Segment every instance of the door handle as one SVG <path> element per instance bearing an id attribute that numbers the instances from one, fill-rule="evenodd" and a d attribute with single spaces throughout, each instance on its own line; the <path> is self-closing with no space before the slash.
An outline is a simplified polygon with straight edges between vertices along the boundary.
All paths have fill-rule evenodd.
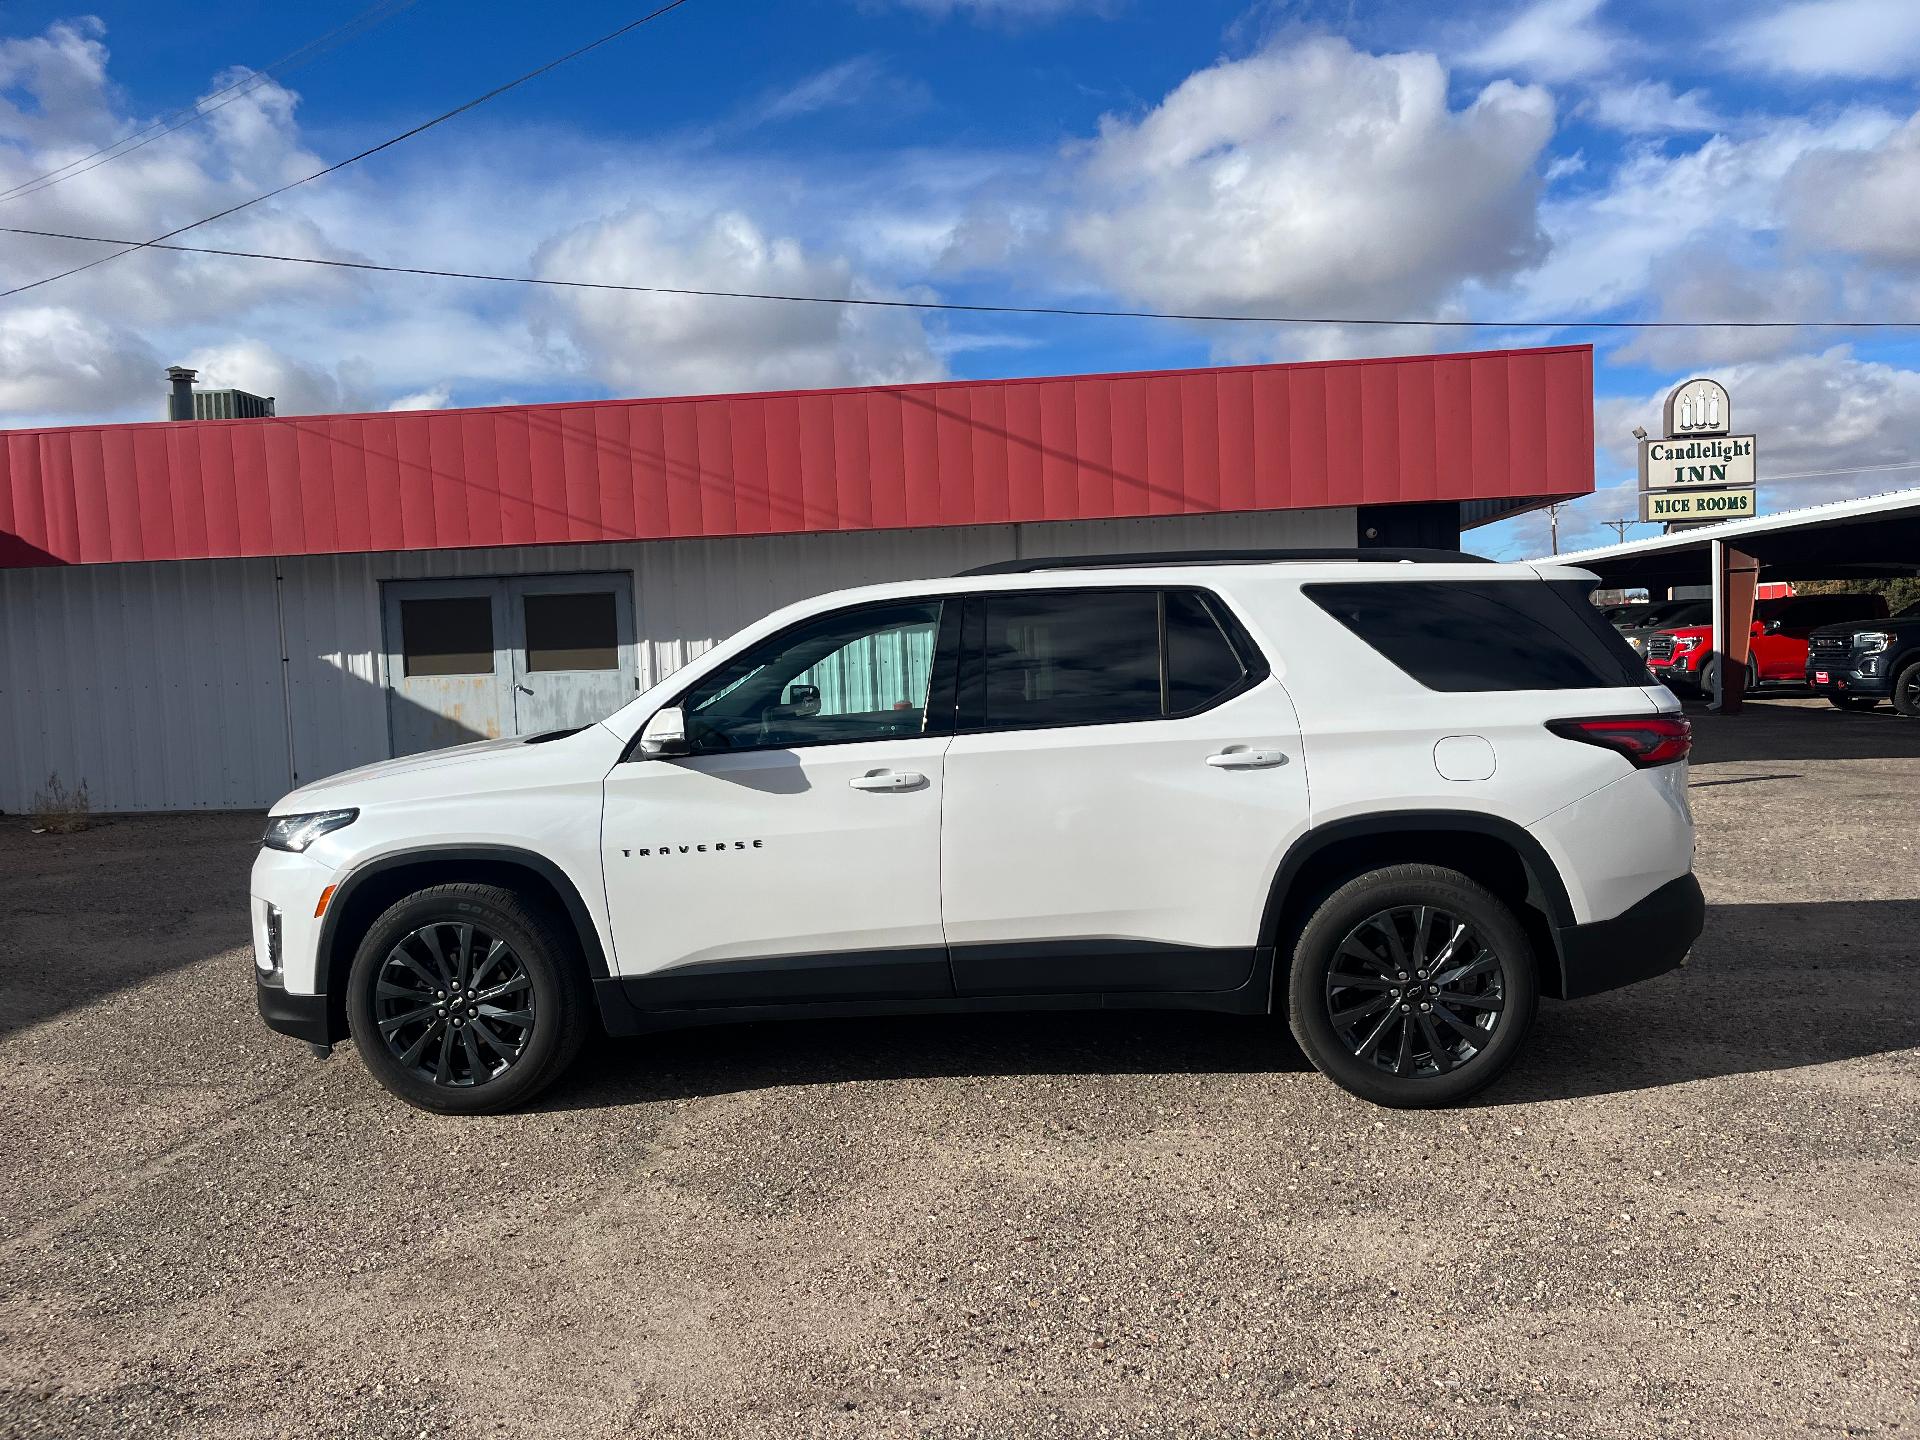
<path id="1" fill-rule="evenodd" d="M 919 772 L 881 770 L 853 777 L 849 781 L 849 785 L 856 790 L 887 792 L 914 790 L 927 785 L 926 777 Z"/>
<path id="2" fill-rule="evenodd" d="M 1209 766 L 1225 769 L 1260 769 L 1277 767 L 1288 763 L 1289 756 L 1282 750 L 1258 750 L 1243 748 L 1231 748 L 1208 756 L 1206 762 Z"/>
<path id="3" fill-rule="evenodd" d="M 533 689 L 523 683 L 516 682 L 514 687 L 516 691 L 530 695 L 536 693 Z"/>

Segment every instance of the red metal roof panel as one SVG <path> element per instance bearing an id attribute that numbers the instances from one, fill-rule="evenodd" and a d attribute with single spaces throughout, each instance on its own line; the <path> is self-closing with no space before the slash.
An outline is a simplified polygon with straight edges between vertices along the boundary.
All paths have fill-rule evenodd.
<path id="1" fill-rule="evenodd" d="M 1593 481 L 1592 356 L 1588 346 L 1337 362 L 405 413 L 75 427 L 7 432 L 0 454 L 0 566 L 328 553 L 977 524 L 1442 500 L 1532 500 L 1591 492 Z"/>

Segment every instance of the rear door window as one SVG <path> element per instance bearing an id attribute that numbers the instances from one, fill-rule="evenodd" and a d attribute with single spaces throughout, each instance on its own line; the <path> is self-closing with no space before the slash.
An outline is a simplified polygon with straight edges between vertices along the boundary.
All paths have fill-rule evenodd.
<path id="1" fill-rule="evenodd" d="M 1442 692 L 1611 688 L 1648 683 L 1644 665 L 1629 645 L 1603 620 L 1586 599 L 1592 582 L 1496 581 L 1334 582 L 1302 586 L 1304 594 L 1380 654 L 1425 687 Z"/>
<path id="2" fill-rule="evenodd" d="M 985 672 L 984 723 L 993 729 L 1103 723 L 1158 717 L 1162 712 L 1157 593 L 1063 591 L 1047 594 L 996 594 L 986 597 L 984 655 Z"/>
<path id="3" fill-rule="evenodd" d="M 1212 599 L 1194 590 L 1134 590 L 1065 589 L 1041 592 L 994 592 L 969 600 L 960 681 L 963 728 L 1005 730 L 1118 723 L 1192 714 L 1218 703 L 1267 673 L 1238 624 L 1225 620 Z"/>

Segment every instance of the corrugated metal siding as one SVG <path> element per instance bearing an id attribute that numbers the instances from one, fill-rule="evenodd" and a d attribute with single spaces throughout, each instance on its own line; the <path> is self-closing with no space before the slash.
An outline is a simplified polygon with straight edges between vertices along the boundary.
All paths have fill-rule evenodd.
<path id="1" fill-rule="evenodd" d="M 270 561 L 216 561 L 184 566 L 116 566 L 0 573 L 0 809 L 21 812 L 55 771 L 70 788 L 84 779 L 97 809 L 160 809 L 257 805 L 286 786 L 287 766 Z"/>
<path id="2" fill-rule="evenodd" d="M 297 555 L 932 527 L 1382 503 L 1580 495 L 1593 490 L 1592 349 L 1582 346 L 1450 356 L 683 399 L 619 401 L 404 414 L 294 417 L 6 432 L 0 451 L 0 567 L 233 556 Z"/>
<path id="3" fill-rule="evenodd" d="M 107 811 L 265 806 L 292 786 L 389 755 L 379 584 L 388 579 L 605 571 L 634 574 L 640 684 L 647 687 L 745 624 L 798 599 L 859 583 L 940 575 L 1015 555 L 1354 543 L 1355 512 L 1347 509 L 766 538 L 53 568 L 0 572 L 0 810 L 19 813 L 54 770 L 70 785 L 86 780 L 96 809 Z M 274 596 L 278 567 L 287 643 L 285 706 Z M 288 772 L 289 719 L 295 773 Z"/>

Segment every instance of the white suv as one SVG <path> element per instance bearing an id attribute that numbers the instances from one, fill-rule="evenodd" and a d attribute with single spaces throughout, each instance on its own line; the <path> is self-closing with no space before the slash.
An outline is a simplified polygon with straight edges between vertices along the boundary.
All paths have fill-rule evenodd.
<path id="1" fill-rule="evenodd" d="M 1594 577 L 1570 568 L 1493 564 L 1443 551 L 1196 554 L 1022 562 L 937 581 L 880 585 L 823 596 L 768 616 L 594 726 L 407 757 L 309 784 L 275 806 L 251 880 L 259 1004 L 268 1025 L 325 1048 L 351 1034 L 373 1075 L 403 1099 L 438 1111 L 479 1112 L 522 1103 L 564 1070 L 596 1021 L 617 1036 L 738 1020 L 877 1014 L 1150 1007 L 1285 1015 L 1318 1069 L 1352 1092 L 1389 1106 L 1447 1105 L 1491 1082 L 1520 1048 L 1541 994 L 1573 998 L 1649 977 L 1679 965 L 1703 924 L 1686 793 L 1689 724 L 1585 598 Z"/>

